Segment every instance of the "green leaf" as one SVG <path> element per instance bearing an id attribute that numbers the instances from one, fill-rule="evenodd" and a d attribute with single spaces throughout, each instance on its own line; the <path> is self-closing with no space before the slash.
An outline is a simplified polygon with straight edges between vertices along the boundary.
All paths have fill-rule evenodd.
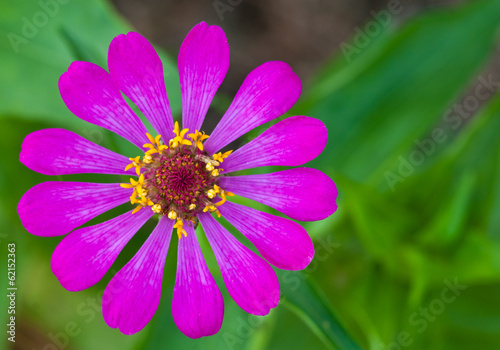
<path id="1" fill-rule="evenodd" d="M 351 64 L 335 64 L 343 70 L 327 69 L 326 74 L 320 73 L 301 104 L 293 112 L 321 118 L 330 132 L 327 146 L 328 162 L 319 157 L 313 164 L 328 171 L 334 169 L 357 181 L 367 181 L 380 186 L 386 171 L 397 167 L 399 156 L 407 154 L 415 145 L 415 140 L 421 137 L 441 118 L 447 107 L 464 89 L 492 52 L 497 39 L 500 11 L 500 1 L 496 0 L 472 1 L 452 10 L 428 12 L 414 19 L 398 30 L 373 43 L 366 57 L 360 57 Z"/>
<path id="2" fill-rule="evenodd" d="M 423 228 L 419 238 L 421 239 L 423 243 L 441 247 L 456 242 L 464 232 L 466 219 L 473 203 L 472 199 L 475 185 L 475 174 L 469 172 L 465 172 L 457 184 L 457 188 L 448 195 L 448 197 L 439 202 L 441 203 L 439 215 L 435 215 L 427 226 Z"/>
<path id="3" fill-rule="evenodd" d="M 22 0 L 16 1 L 0 0 L 0 62 L 0 95 L 2 99 L 0 106 L 0 115 L 14 115 L 18 117 L 52 123 L 56 126 L 69 128 L 81 134 L 88 130 L 89 124 L 76 117 L 67 109 L 59 95 L 58 80 L 74 60 L 89 60 L 106 68 L 108 46 L 112 39 L 119 34 L 126 33 L 131 29 L 115 12 L 105 0 L 71 1 L 61 4 L 59 2 Z M 179 81 L 175 64 L 162 53 L 160 53 L 164 66 L 166 84 L 174 114 L 179 112 L 181 107 Z M 56 4 L 51 7 L 41 5 L 47 3 Z M 46 18 L 46 22 L 41 21 Z"/>
<path id="4" fill-rule="evenodd" d="M 474 230 L 480 230 L 492 239 L 500 242 L 500 224 L 498 217 L 500 198 L 500 178 L 499 174 L 500 160 L 500 139 L 497 134 L 500 129 L 500 96 L 496 96 L 467 126 L 460 136 L 430 164 L 426 170 L 416 174 L 403 183 L 399 189 L 407 195 L 407 205 L 422 206 L 426 224 L 420 234 L 423 241 L 438 243 L 453 243 L 462 233 Z M 434 200 L 429 203 L 428 196 L 433 196 Z"/>
<path id="5" fill-rule="evenodd" d="M 319 288 L 316 287 L 311 280 L 307 279 L 301 272 L 283 271 L 279 271 L 278 276 L 282 282 L 281 284 L 282 292 L 286 301 L 286 305 L 292 308 L 310 327 L 324 342 L 329 348 L 341 350 L 354 350 L 361 349 L 345 329 L 341 322 L 333 311 L 331 306 L 328 301 Z"/>
<path id="6" fill-rule="evenodd" d="M 407 227 L 412 225 L 415 219 L 412 213 L 403 206 L 398 203 L 397 199 L 393 200 L 382 194 L 372 187 L 368 185 L 354 182 L 344 176 L 335 176 L 336 185 L 348 194 L 345 198 L 343 205 L 345 211 L 352 219 L 352 223 L 356 229 L 356 232 L 367 251 L 378 261 L 382 261 L 389 265 L 393 265 L 397 262 L 386 252 L 395 251 L 401 240 L 406 237 L 404 233 Z"/>

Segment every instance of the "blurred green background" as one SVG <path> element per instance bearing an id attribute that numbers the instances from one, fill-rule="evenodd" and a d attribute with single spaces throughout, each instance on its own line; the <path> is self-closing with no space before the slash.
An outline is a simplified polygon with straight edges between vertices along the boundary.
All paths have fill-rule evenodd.
<path id="1" fill-rule="evenodd" d="M 17 243 L 17 330 L 15 343 L 8 342 L 5 331 L 0 341 L 0 349 L 121 349 L 424 349 L 498 349 L 500 345 L 500 131 L 499 0 L 461 1 L 276 1 L 272 2 L 228 0 L 205 1 L 61 0 L 0 0 L 0 144 L 2 151 L 0 174 L 0 266 L 6 271 L 8 242 Z M 227 34 L 231 50 L 231 69 L 209 113 L 205 129 L 210 132 L 234 95 L 245 74 L 265 60 L 286 60 L 305 82 L 302 98 L 288 115 L 308 115 L 322 120 L 329 129 L 329 142 L 323 153 L 309 165 L 329 173 L 339 187 L 339 210 L 326 221 L 304 224 L 315 242 L 316 258 L 306 270 L 298 272 L 279 271 L 283 300 L 267 317 L 250 316 L 238 308 L 227 294 L 208 244 L 201 234 L 204 253 L 225 297 L 226 310 L 223 326 L 216 336 L 195 340 L 187 338 L 174 326 L 170 311 L 175 271 L 177 240 L 172 240 L 167 260 L 161 304 L 150 325 L 134 336 L 125 336 L 103 322 L 99 296 L 114 273 L 129 260 L 154 227 L 154 221 L 139 231 L 101 282 L 84 292 L 70 293 L 60 286 L 50 269 L 50 255 L 61 238 L 33 237 L 22 227 L 15 208 L 20 198 L 32 185 L 55 178 L 37 174 L 18 163 L 22 139 L 33 130 L 61 126 L 127 156 L 136 156 L 135 148 L 109 132 L 79 120 L 62 104 L 56 81 L 74 59 L 90 61 L 106 67 L 107 47 L 114 36 L 136 29 L 162 49 L 167 88 L 176 118 L 180 118 L 180 95 L 175 61 L 181 41 L 193 25 L 203 20 L 221 26 Z M 100 175 L 70 175 L 56 180 L 115 182 L 123 178 Z M 8 297 L 0 298 L 0 323 L 7 324 Z M 129 209 L 126 204 L 88 223 L 97 223 Z M 241 144 L 266 129 L 267 124 L 246 135 Z M 0 279 L 3 293 L 7 294 L 7 271 Z"/>

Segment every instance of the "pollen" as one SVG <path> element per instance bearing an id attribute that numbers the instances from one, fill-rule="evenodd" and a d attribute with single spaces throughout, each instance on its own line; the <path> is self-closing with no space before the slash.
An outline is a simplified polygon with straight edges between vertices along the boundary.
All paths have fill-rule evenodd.
<path id="1" fill-rule="evenodd" d="M 161 205 L 159 204 L 154 204 L 152 207 L 153 212 L 158 214 L 161 213 L 162 209 Z"/>
<path id="2" fill-rule="evenodd" d="M 132 163 L 126 166 L 126 170 L 134 168 L 138 176 L 137 180 L 130 178 L 130 183 L 120 184 L 124 188 L 128 188 L 132 191 L 130 199 L 131 203 L 135 205 L 134 214 L 148 205 L 154 213 L 167 216 L 171 220 L 175 220 L 174 227 L 177 231 L 179 239 L 187 234 L 183 225 L 187 223 L 197 225 L 198 221 L 196 215 L 202 212 L 214 212 L 218 217 L 222 216 L 217 208 L 226 202 L 226 197 L 234 194 L 224 190 L 217 184 L 222 171 L 220 164 L 233 152 L 218 153 L 211 155 L 204 151 L 203 142 L 210 136 L 197 130 L 190 134 L 188 128 L 181 130 L 177 121 L 173 131 L 176 136 L 164 143 L 160 135 L 154 137 L 149 134 L 145 134 L 150 142 L 143 145 L 146 150 L 143 156 L 138 156 L 130 159 Z"/>
<path id="3" fill-rule="evenodd" d="M 207 197 L 211 199 L 215 197 L 216 196 L 216 192 L 212 189 L 211 189 L 207 191 Z"/>
<path id="4" fill-rule="evenodd" d="M 144 156 L 143 161 L 146 164 L 150 164 L 154 161 L 152 156 L 149 154 L 148 154 Z"/>

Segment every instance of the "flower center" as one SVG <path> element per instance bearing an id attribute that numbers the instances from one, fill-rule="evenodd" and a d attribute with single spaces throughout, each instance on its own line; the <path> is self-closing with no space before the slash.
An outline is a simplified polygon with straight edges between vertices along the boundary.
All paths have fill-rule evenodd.
<path id="1" fill-rule="evenodd" d="M 172 210 L 178 213 L 195 214 L 206 206 L 203 204 L 210 202 L 207 193 L 216 183 L 216 178 L 205 168 L 205 164 L 199 157 L 201 152 L 194 152 L 183 146 L 181 146 L 172 152 L 155 157 L 155 161 L 151 164 L 144 167 L 144 187 L 148 190 L 147 197 L 154 203 L 161 205 L 161 213 L 165 215 Z"/>
<path id="2" fill-rule="evenodd" d="M 176 136 L 169 141 L 169 147 L 160 142 L 161 136 L 159 135 L 154 138 L 149 134 L 147 134 L 150 143 L 143 145 L 148 149 L 141 160 L 140 156 L 129 159 L 133 162 L 125 168 L 126 170 L 135 167 L 139 180 L 130 179 L 130 184 L 122 184 L 121 187 L 133 189 L 131 200 L 131 204 L 138 204 L 133 213 L 149 205 L 155 213 L 168 216 L 171 220 L 176 220 L 175 226 L 180 240 L 182 233 L 186 235 L 183 225 L 184 221 L 191 221 L 197 223 L 196 215 L 203 211 L 215 212 L 220 218 L 220 213 L 217 208 L 226 201 L 226 196 L 234 195 L 217 186 L 218 178 L 223 170 L 219 166 L 232 151 L 224 153 L 219 153 L 209 156 L 203 149 L 203 143 L 209 136 L 197 131 L 188 135 L 192 142 L 184 138 L 189 129 L 179 130 L 179 126 L 176 121 L 174 132 Z"/>

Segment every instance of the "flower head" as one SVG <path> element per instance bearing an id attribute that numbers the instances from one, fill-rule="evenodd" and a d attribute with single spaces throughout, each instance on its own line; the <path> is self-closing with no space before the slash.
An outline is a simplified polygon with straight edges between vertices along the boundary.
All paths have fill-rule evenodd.
<path id="1" fill-rule="evenodd" d="M 305 268 L 314 256 L 313 243 L 304 229 L 293 221 L 231 202 L 233 196 L 242 196 L 269 206 L 295 220 L 308 221 L 325 219 L 336 210 L 336 188 L 331 179 L 317 169 L 297 168 L 268 174 L 232 176 L 236 171 L 265 166 L 299 166 L 316 157 L 325 147 L 328 132 L 321 121 L 303 116 L 290 117 L 279 122 L 236 151 L 221 149 L 250 130 L 283 114 L 295 103 L 301 92 L 301 82 L 286 63 L 268 62 L 258 67 L 248 75 L 230 106 L 210 136 L 201 129 L 210 104 L 229 67 L 229 47 L 222 29 L 202 22 L 193 28 L 182 44 L 178 61 L 182 96 L 182 128 L 173 120 L 165 88 L 162 64 L 153 47 L 140 35 L 132 32 L 115 38 L 110 45 L 108 56 L 109 73 L 92 63 L 75 61 L 58 81 L 61 95 L 69 110 L 82 119 L 115 132 L 140 148 L 136 155 L 121 156 L 64 129 L 47 129 L 34 132 L 24 139 L 20 159 L 27 167 L 46 175 L 85 173 L 126 175 L 131 179 L 126 183 L 44 182 L 30 189 L 19 202 L 18 211 L 24 227 L 32 234 L 43 236 L 66 235 L 54 251 L 51 263 L 52 270 L 66 290 L 77 291 L 91 287 L 103 277 L 124 247 L 145 222 L 155 215 L 159 216 L 158 224 L 139 251 L 112 279 L 104 292 L 103 315 L 108 325 L 128 334 L 138 332 L 151 320 L 159 304 L 164 264 L 173 230 L 179 237 L 177 271 L 172 303 L 173 320 L 183 333 L 193 338 L 215 334 L 221 328 L 224 306 L 221 293 L 205 262 L 195 232 L 196 225 L 201 224 L 215 255 L 229 294 L 243 310 L 256 315 L 265 315 L 278 304 L 280 293 L 277 277 L 269 263 L 281 269 L 296 270 Z M 127 201 L 131 207 L 127 213 L 93 226 L 77 228 L 91 219 Z M 261 256 L 252 252 L 231 235 L 216 219 L 222 216 L 253 243 Z M 122 97 L 121 91 L 137 105 L 152 125 L 157 134 L 150 134 Z"/>

